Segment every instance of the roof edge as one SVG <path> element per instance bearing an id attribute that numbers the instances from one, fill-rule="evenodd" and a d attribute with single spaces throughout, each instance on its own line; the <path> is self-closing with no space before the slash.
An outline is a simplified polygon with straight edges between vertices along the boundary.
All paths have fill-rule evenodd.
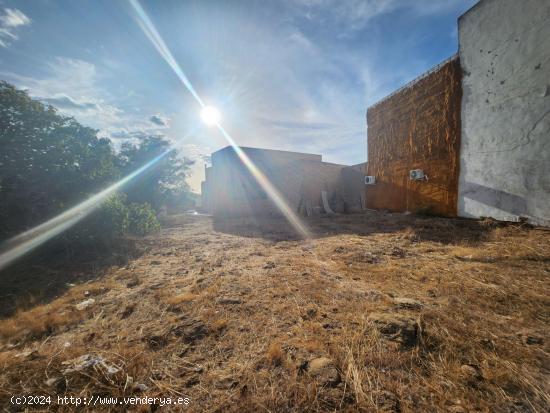
<path id="1" fill-rule="evenodd" d="M 458 52 L 452 55 L 441 62 L 407 83 L 392 92 L 379 100 L 367 108 L 367 112 L 371 109 L 377 106 L 406 89 L 410 88 L 420 81 L 438 70 L 445 65 L 460 57 L 459 56 Z"/>

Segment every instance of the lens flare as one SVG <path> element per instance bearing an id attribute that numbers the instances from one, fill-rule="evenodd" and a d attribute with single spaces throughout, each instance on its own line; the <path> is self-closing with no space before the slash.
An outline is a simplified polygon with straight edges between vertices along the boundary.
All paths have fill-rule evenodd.
<path id="1" fill-rule="evenodd" d="M 102 202 L 128 182 L 151 167 L 171 151 L 165 151 L 138 169 L 104 190 L 94 195 L 90 198 L 46 222 L 23 233 L 5 242 L 0 249 L 0 271 L 20 257 L 71 227 L 84 218 L 100 206 Z"/>
<path id="2" fill-rule="evenodd" d="M 282 195 L 262 172 L 256 167 L 252 161 L 240 147 L 236 143 L 227 131 L 216 121 L 215 125 L 229 144 L 231 145 L 241 161 L 247 168 L 258 183 L 264 190 L 270 199 L 301 236 L 305 238 L 310 238 L 310 234 L 292 209 Z M 148 16 L 137 0 L 128 0 L 136 12 L 137 22 L 140 27 L 159 53 L 199 104 L 203 110 L 208 108 L 198 94 L 185 74 L 176 61 Z"/>
<path id="3" fill-rule="evenodd" d="M 201 114 L 201 118 L 206 125 L 211 126 L 217 125 L 219 122 L 221 117 L 220 113 L 217 108 L 216 108 L 212 106 L 206 106 L 202 109 Z"/>

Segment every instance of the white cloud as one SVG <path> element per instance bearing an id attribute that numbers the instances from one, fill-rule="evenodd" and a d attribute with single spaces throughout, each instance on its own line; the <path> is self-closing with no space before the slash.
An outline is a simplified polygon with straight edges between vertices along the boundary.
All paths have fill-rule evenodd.
<path id="1" fill-rule="evenodd" d="M 160 129 L 159 125 L 154 125 L 149 119 L 138 114 L 129 114 L 116 104 L 116 98 L 104 89 L 101 84 L 104 77 L 93 63 L 82 60 L 62 57 L 58 57 L 46 65 L 49 74 L 40 78 L 24 76 L 8 72 L 0 72 L 5 79 L 21 88 L 27 89 L 31 96 L 55 107 L 61 112 L 74 117 L 83 124 L 100 130 L 100 136 L 121 140 L 125 138 L 136 139 L 145 134 L 156 134 Z"/>
<path id="2" fill-rule="evenodd" d="M 352 32 L 362 29 L 373 19 L 379 16 L 399 10 L 405 10 L 419 16 L 424 16 L 445 13 L 455 9 L 463 4 L 463 0 L 343 0 L 289 0 L 290 4 L 294 6 L 298 14 L 310 20 L 315 20 L 319 23 L 335 23 L 341 26 L 344 31 L 339 34 L 344 38 Z M 476 0 L 467 0 L 471 2 Z"/>
<path id="3" fill-rule="evenodd" d="M 358 162 L 366 158 L 366 150 L 358 152 L 357 148 L 366 147 L 366 131 L 365 112 L 368 105 L 384 94 L 385 90 L 380 87 L 380 77 L 385 75 L 371 69 L 369 54 L 366 50 L 359 53 L 337 44 L 319 44 L 295 26 L 287 26 L 282 34 L 279 28 L 260 27 L 252 33 L 239 34 L 246 38 L 254 38 L 258 41 L 249 45 L 248 54 L 244 56 L 229 52 L 220 58 L 225 62 L 231 62 L 227 70 L 237 68 L 235 73 L 226 73 L 227 77 L 237 79 L 232 87 L 241 91 L 231 102 L 230 109 L 238 108 L 237 114 L 227 113 L 228 130 L 235 131 L 235 139 L 242 145 L 330 154 L 338 154 L 326 159 L 342 162 Z M 243 76 L 239 76 L 239 69 L 245 67 L 250 70 Z M 228 143 L 220 140 L 215 149 Z"/>
<path id="4" fill-rule="evenodd" d="M 201 161 L 192 166 L 193 175 L 189 180 L 192 189 L 196 191 L 200 190 L 200 181 L 203 171 L 204 163 L 201 158 L 210 152 L 209 148 L 186 144 L 185 139 L 175 139 L 167 134 L 178 136 L 175 132 L 170 132 L 170 120 L 168 116 L 158 113 L 151 116 L 147 116 L 138 111 L 130 112 L 123 110 L 117 103 L 117 96 L 113 96 L 102 84 L 110 74 L 91 63 L 83 60 L 59 57 L 46 64 L 47 74 L 41 78 L 25 76 L 9 72 L 0 72 L 1 77 L 20 88 L 27 90 L 32 97 L 57 108 L 61 113 L 75 117 L 82 124 L 99 130 L 98 136 L 110 139 L 117 150 L 123 142 L 131 142 L 137 144 L 144 138 L 148 136 L 161 136 L 171 141 L 172 145 L 180 151 L 181 155 L 193 160 Z"/>
<path id="5" fill-rule="evenodd" d="M 36 98 L 61 110 L 65 109 L 74 110 L 98 110 L 99 108 L 97 103 L 81 100 L 77 100 L 68 95 L 64 94 L 58 94 L 48 97 L 36 97 Z"/>
<path id="6" fill-rule="evenodd" d="M 167 117 L 160 114 L 151 115 L 149 119 L 151 123 L 160 127 L 167 128 L 169 127 L 169 120 Z"/>
<path id="7" fill-rule="evenodd" d="M 297 4 L 303 8 L 307 13 L 308 18 L 313 19 L 320 19 L 329 21 L 333 21 L 347 25 L 349 29 L 358 29 L 363 27 L 373 18 L 377 16 L 393 10 L 401 3 L 397 0 L 349 0 L 345 1 L 333 0 L 295 0 Z"/>
<path id="8" fill-rule="evenodd" d="M 13 40 L 17 40 L 16 29 L 21 26 L 25 26 L 31 24 L 31 19 L 18 9 L 5 8 L 2 15 L 0 15 L 0 47 L 8 47 Z"/>

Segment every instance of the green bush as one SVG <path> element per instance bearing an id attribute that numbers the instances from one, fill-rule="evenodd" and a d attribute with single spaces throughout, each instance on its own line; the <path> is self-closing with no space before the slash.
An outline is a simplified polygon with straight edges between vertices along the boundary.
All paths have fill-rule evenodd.
<path id="1" fill-rule="evenodd" d="M 101 231 L 102 234 L 107 234 L 111 237 L 119 237 L 125 234 L 128 230 L 130 223 L 130 211 L 125 202 L 127 198 L 121 194 L 114 194 L 101 205 L 98 216 L 98 225 L 97 230 Z"/>
<path id="2" fill-rule="evenodd" d="M 85 250 L 93 249 L 95 250 L 110 249 L 115 241 L 128 232 L 129 225 L 130 221 L 129 216 L 129 209 L 126 203 L 126 195 L 118 193 L 111 196 L 107 199 L 90 215 L 84 219 L 58 239 L 57 243 L 70 245 L 72 250 L 84 249 Z"/>
<path id="3" fill-rule="evenodd" d="M 160 224 L 156 217 L 155 210 L 147 203 L 140 204 L 132 203 L 129 207 L 129 231 L 134 234 L 139 235 L 145 235 L 149 233 L 160 229 Z"/>

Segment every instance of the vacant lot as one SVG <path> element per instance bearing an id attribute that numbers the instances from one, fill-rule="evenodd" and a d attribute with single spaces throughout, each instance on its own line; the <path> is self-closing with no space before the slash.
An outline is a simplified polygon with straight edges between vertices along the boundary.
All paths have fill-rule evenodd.
<path id="1" fill-rule="evenodd" d="M 471 412 L 549 412 L 550 232 L 517 224 L 498 225 L 490 221 L 452 220 L 370 212 L 365 214 L 312 218 L 304 221 L 314 235 L 310 241 L 299 240 L 282 220 L 213 222 L 206 216 L 172 216 L 160 233 L 140 241 L 143 254 L 122 267 L 112 266 L 97 280 L 73 286 L 54 299 L 0 321 L 0 401 L 10 411 L 9 395 L 18 394 L 71 395 L 190 397 L 189 406 L 132 406 L 131 411 L 233 411 L 302 412 L 306 411 Z M 90 410 L 117 410 L 113 407 L 93 406 Z M 70 405 L 59 410 L 83 410 Z"/>

